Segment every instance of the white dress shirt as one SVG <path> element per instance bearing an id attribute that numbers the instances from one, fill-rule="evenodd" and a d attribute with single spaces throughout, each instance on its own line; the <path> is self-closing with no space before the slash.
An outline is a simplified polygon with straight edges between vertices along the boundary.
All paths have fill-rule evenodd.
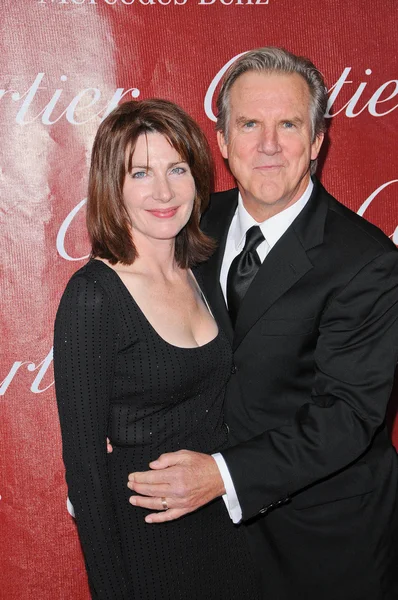
<path id="1" fill-rule="evenodd" d="M 232 219 L 227 238 L 220 275 L 220 285 L 227 305 L 227 292 L 226 294 L 228 272 L 233 260 L 243 249 L 247 231 L 254 225 L 258 225 L 265 239 L 257 248 L 256 251 L 262 263 L 270 251 L 306 205 L 311 195 L 313 188 L 313 183 L 310 178 L 307 188 L 301 197 L 292 205 L 263 222 L 259 224 L 245 209 L 240 193 L 236 211 Z M 233 523 L 239 523 L 242 518 L 242 512 L 232 479 L 225 461 L 221 453 L 217 453 L 212 455 L 216 462 L 223 480 L 226 492 L 223 498 Z"/>

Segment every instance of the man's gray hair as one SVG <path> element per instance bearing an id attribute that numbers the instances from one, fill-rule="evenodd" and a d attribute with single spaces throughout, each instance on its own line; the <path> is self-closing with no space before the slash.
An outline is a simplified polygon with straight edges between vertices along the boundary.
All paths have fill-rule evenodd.
<path id="1" fill-rule="evenodd" d="M 236 60 L 225 73 L 217 100 L 218 114 L 217 118 L 216 129 L 222 132 L 226 140 L 228 139 L 229 111 L 229 100 L 231 88 L 236 80 L 243 74 L 251 71 L 270 74 L 274 73 L 281 74 L 292 74 L 296 73 L 302 76 L 307 83 L 311 97 L 310 112 L 312 131 L 312 142 L 320 134 L 326 131 L 325 114 L 327 106 L 327 92 L 322 75 L 309 59 L 297 56 L 282 48 L 274 47 L 264 47 L 247 52 Z M 311 161 L 311 174 L 316 171 L 316 161 Z"/>

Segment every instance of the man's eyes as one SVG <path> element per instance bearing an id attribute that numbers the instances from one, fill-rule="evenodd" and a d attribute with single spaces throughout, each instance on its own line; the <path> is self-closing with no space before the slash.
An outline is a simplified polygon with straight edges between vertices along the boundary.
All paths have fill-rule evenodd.
<path id="1" fill-rule="evenodd" d="M 257 124 L 256 121 L 247 121 L 243 123 L 243 128 L 246 129 L 253 129 L 256 125 Z"/>
<path id="2" fill-rule="evenodd" d="M 253 129 L 258 125 L 258 121 L 250 120 L 252 121 L 247 121 L 242 123 L 242 128 L 245 130 L 249 130 Z M 296 127 L 296 124 L 293 122 L 288 120 L 282 122 L 282 127 L 285 129 L 292 129 Z"/>

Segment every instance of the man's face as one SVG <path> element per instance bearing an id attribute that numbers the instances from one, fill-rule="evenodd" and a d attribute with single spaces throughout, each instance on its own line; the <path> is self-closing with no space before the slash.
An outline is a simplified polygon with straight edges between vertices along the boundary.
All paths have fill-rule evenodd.
<path id="1" fill-rule="evenodd" d="M 310 95 L 307 83 L 299 74 L 272 74 L 253 72 L 246 72 L 237 79 L 230 90 L 230 109 L 227 141 L 222 133 L 218 131 L 218 142 L 223 157 L 227 159 L 231 170 L 237 182 L 246 209 L 259 223 L 285 209 L 299 199 L 308 185 L 310 161 L 317 158 L 323 139 L 323 133 L 311 143 L 312 136 L 310 116 Z"/>

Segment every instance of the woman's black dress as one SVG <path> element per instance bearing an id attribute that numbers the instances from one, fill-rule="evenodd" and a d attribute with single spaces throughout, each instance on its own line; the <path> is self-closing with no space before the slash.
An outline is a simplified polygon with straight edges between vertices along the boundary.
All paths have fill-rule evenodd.
<path id="1" fill-rule="evenodd" d="M 126 485 L 129 472 L 148 470 L 148 463 L 165 452 L 187 449 L 208 453 L 218 451 L 227 445 L 227 429 L 223 422 L 223 393 L 231 368 L 231 349 L 221 330 L 214 340 L 198 348 L 179 348 L 164 341 L 151 326 L 117 274 L 101 261 L 92 260 L 70 279 L 60 304 L 55 324 L 54 363 L 56 388 L 63 442 L 63 453 L 70 499 L 75 509 L 77 525 L 84 553 L 92 598 L 104 600 L 253 600 L 257 597 L 254 574 L 243 531 L 232 524 L 221 498 L 178 520 L 162 524 L 146 524 L 143 517 L 151 511 L 129 505 L 128 498 L 132 493 Z M 114 449 L 111 455 L 106 452 L 106 436 L 111 439 Z"/>

